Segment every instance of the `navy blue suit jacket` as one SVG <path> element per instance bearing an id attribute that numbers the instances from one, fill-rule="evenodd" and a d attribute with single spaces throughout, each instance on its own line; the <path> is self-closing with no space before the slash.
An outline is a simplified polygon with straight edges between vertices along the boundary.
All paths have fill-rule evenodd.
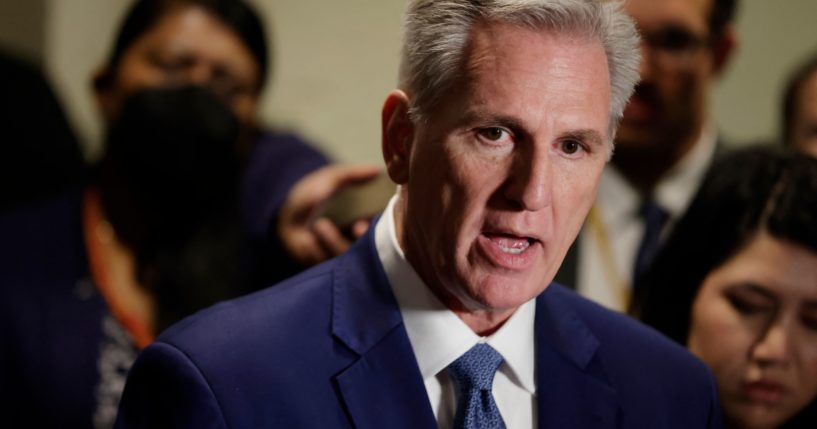
<path id="1" fill-rule="evenodd" d="M 171 328 L 142 353 L 129 376 L 117 422 L 117 428 L 180 427 L 207 428 L 434 428 L 436 423 L 398 307 L 379 260 L 371 231 L 345 254 L 272 288 L 210 308 Z M 719 428 L 719 407 L 713 381 L 707 368 L 681 348 L 629 318 L 602 308 L 553 283 L 537 299 L 535 328 L 538 425 L 542 428 Z"/>

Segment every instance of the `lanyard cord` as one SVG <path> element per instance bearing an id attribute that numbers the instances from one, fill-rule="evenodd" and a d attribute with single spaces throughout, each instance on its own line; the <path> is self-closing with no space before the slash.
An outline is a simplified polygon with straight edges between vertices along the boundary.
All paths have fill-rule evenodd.
<path id="1" fill-rule="evenodd" d="M 108 269 L 110 261 L 104 246 L 111 241 L 113 232 L 111 227 L 102 216 L 98 194 L 93 190 L 89 190 L 84 194 L 83 209 L 83 231 L 90 268 L 91 275 L 94 283 L 108 305 L 113 315 L 122 325 L 131 336 L 139 349 L 144 348 L 154 340 L 153 336 L 145 322 L 140 320 L 137 316 L 127 311 L 120 296 L 113 292 L 110 284 L 111 274 Z"/>
<path id="2" fill-rule="evenodd" d="M 629 307 L 631 299 L 631 288 L 628 282 L 625 281 L 620 271 L 616 268 L 615 260 L 607 231 L 601 218 L 600 210 L 596 204 L 591 209 L 588 215 L 589 226 L 596 242 L 597 242 L 605 278 L 609 280 L 621 308 L 626 310 Z"/>

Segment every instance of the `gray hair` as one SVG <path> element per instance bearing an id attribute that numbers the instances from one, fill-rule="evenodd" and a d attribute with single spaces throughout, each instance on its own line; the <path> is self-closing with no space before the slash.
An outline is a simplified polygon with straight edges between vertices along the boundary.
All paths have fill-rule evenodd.
<path id="1" fill-rule="evenodd" d="M 412 114 L 422 120 L 441 99 L 462 77 L 471 30 L 477 23 L 493 21 L 507 22 L 536 30 L 546 29 L 561 32 L 584 35 L 599 40 L 606 53 L 611 84 L 610 135 L 612 140 L 626 104 L 639 78 L 639 64 L 640 60 L 639 37 L 633 21 L 623 12 L 620 2 L 597 0 L 411 0 L 408 6 L 405 19 L 403 45 L 399 77 L 399 87 L 408 93 L 412 103 Z"/>

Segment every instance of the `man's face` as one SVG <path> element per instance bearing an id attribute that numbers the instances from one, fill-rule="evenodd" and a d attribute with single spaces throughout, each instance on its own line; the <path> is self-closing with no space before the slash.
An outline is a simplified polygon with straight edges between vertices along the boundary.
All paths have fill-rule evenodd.
<path id="1" fill-rule="evenodd" d="M 697 138 L 706 116 L 707 93 L 711 81 L 715 75 L 708 23 L 713 0 L 626 0 L 625 9 L 634 19 L 642 36 L 642 47 L 641 82 L 626 108 L 615 143 L 624 150 L 637 149 L 669 149 L 668 145 L 686 143 Z"/>
<path id="2" fill-rule="evenodd" d="M 474 28 L 466 68 L 469 77 L 423 120 L 415 122 L 409 139 L 403 192 L 404 210 L 398 209 L 398 236 L 408 259 L 427 285 L 457 314 L 484 312 L 509 315 L 520 305 L 541 293 L 552 279 L 594 200 L 601 171 L 608 157 L 610 89 L 606 56 L 600 42 L 572 36 L 525 29 L 507 24 L 493 23 Z M 390 164 L 390 173 L 400 169 Z"/>

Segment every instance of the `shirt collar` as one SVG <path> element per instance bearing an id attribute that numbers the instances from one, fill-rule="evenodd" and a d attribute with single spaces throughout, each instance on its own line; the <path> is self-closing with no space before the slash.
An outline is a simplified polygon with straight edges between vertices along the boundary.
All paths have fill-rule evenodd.
<path id="1" fill-rule="evenodd" d="M 481 337 L 477 335 L 439 300 L 422 281 L 417 273 L 405 258 L 397 240 L 394 219 L 394 206 L 399 196 L 394 195 L 375 227 L 375 240 L 377 252 L 398 303 L 407 333 L 421 373 L 424 379 L 433 377 L 464 353 L 479 342 L 486 342 L 503 356 L 504 363 L 499 370 L 507 373 L 510 379 L 531 394 L 535 393 L 534 362 L 534 340 L 535 298 L 521 306 L 502 327 L 489 337 Z"/>

